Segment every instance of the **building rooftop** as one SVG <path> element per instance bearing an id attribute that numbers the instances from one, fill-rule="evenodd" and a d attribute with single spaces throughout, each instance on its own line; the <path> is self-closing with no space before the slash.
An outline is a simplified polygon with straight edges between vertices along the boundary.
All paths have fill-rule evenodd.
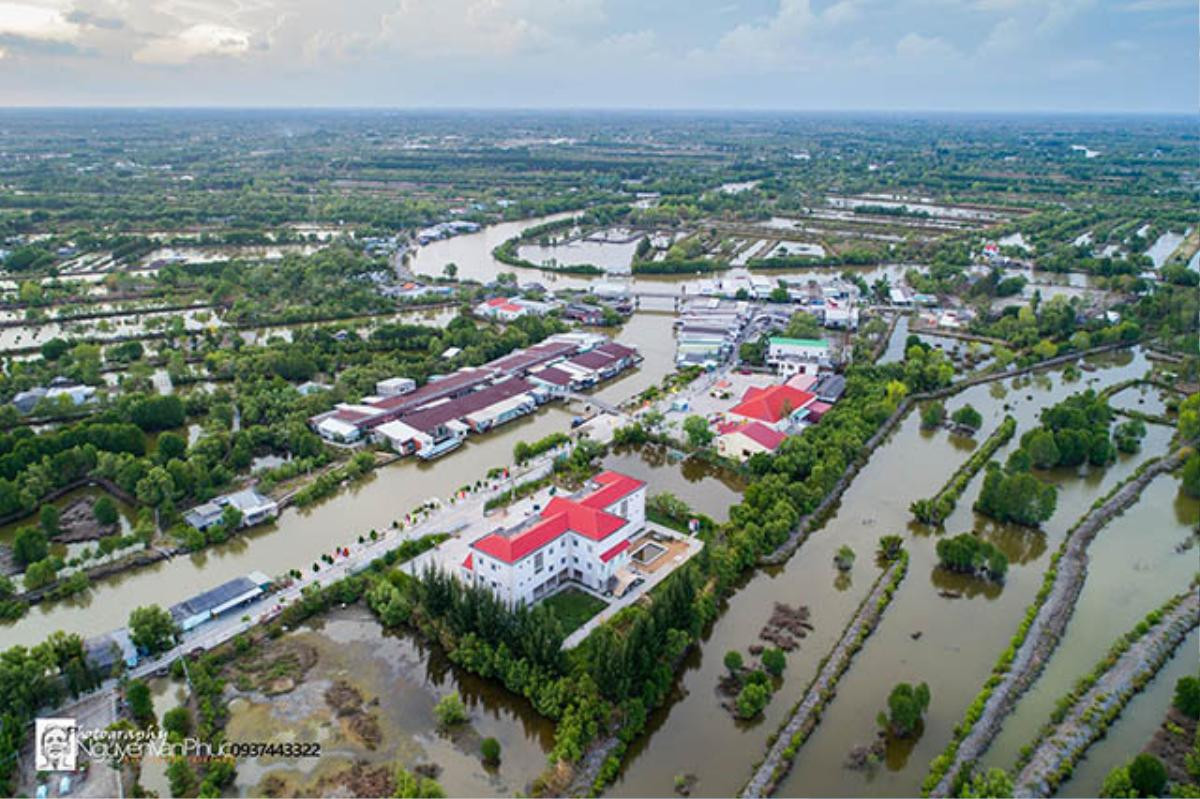
<path id="1" fill-rule="evenodd" d="M 626 524 L 626 519 L 604 510 L 646 483 L 616 472 L 607 471 L 595 477 L 593 488 L 585 495 L 577 494 L 569 498 L 555 496 L 538 516 L 507 530 L 496 530 L 473 543 L 472 547 L 487 555 L 507 563 L 514 563 L 547 545 L 569 531 L 596 541 L 603 540 Z"/>
<path id="2" fill-rule="evenodd" d="M 815 394 L 785 385 L 777 385 L 766 388 L 750 387 L 744 395 L 742 402 L 730 409 L 729 413 L 766 422 L 776 423 L 792 412 L 802 409 L 817 399 Z"/>
<path id="3" fill-rule="evenodd" d="M 827 349 L 829 345 L 827 341 L 823 339 L 813 339 L 782 337 L 773 337 L 769 340 L 771 344 L 777 344 L 783 346 L 791 346 L 810 347 Z"/>

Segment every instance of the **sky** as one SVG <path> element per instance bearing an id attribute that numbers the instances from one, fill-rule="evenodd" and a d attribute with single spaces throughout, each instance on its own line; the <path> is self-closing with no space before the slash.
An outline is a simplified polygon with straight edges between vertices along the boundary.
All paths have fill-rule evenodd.
<path id="1" fill-rule="evenodd" d="M 240 106 L 436 108 L 440 107 L 966 111 L 1197 112 L 1198 62 L 1198 0 L 12 0 L 0 0 L 0 106 Z"/>

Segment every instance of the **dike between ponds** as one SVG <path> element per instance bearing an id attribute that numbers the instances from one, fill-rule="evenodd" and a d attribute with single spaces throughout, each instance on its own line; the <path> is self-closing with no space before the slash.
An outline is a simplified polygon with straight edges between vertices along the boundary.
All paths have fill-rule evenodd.
<path id="1" fill-rule="evenodd" d="M 1040 673 L 1061 640 L 1087 576 L 1088 547 L 1102 528 L 1114 517 L 1133 504 L 1152 480 L 1181 466 L 1191 448 L 1183 447 L 1165 457 L 1149 461 L 1097 503 L 1068 531 L 1060 548 L 1053 556 L 1042 587 L 1008 648 L 1002 655 L 980 694 L 968 709 L 965 720 L 956 727 L 955 736 L 943 753 L 934 759 L 923 789 L 929 795 L 941 798 L 954 795 L 960 781 L 984 753 L 1000 730 L 1001 724 Z"/>
<path id="2" fill-rule="evenodd" d="M 1121 713 L 1128 702 L 1164 665 L 1187 635 L 1200 624 L 1200 595 L 1193 584 L 1186 593 L 1178 595 L 1120 639 L 1089 675 L 1064 699 L 1071 704 L 1056 711 L 1055 718 L 1045 729 L 1014 779 L 1015 797 L 1047 797 L 1053 795 L 1089 747 L 1105 734 L 1111 722 Z"/>
<path id="3" fill-rule="evenodd" d="M 789 719 L 775 736 L 766 756 L 740 794 L 744 798 L 768 797 L 790 769 L 796 753 L 819 723 L 823 710 L 836 694 L 836 685 L 867 638 L 875 628 L 889 605 L 895 591 L 907 572 L 909 558 L 907 552 L 902 552 L 877 579 L 871 591 L 861 604 L 834 647 L 823 661 L 816 675 Z"/>

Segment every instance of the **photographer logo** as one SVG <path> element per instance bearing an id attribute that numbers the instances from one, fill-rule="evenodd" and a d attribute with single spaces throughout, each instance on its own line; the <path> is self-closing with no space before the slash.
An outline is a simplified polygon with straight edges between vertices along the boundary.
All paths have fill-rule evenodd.
<path id="1" fill-rule="evenodd" d="M 39 771 L 53 772 L 58 771 L 76 771 L 77 747 L 77 730 L 74 718 L 37 718 L 35 722 L 35 768 Z"/>

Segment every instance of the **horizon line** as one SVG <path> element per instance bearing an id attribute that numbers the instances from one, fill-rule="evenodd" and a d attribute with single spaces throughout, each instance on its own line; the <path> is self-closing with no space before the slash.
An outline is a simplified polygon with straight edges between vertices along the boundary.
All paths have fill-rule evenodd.
<path id="1" fill-rule="evenodd" d="M 236 111 L 454 113 L 560 113 L 690 114 L 813 115 L 904 115 L 929 116 L 942 115 L 1051 116 L 1074 117 L 1101 116 L 1178 117 L 1198 116 L 1194 109 L 1053 109 L 1039 108 L 1023 109 L 1001 108 L 945 109 L 917 108 L 795 108 L 712 106 L 680 107 L 619 106 L 516 106 L 456 105 L 338 105 L 204 104 L 184 105 L 162 104 L 71 105 L 67 104 L 0 104 L 0 113 L 14 111 Z"/>

